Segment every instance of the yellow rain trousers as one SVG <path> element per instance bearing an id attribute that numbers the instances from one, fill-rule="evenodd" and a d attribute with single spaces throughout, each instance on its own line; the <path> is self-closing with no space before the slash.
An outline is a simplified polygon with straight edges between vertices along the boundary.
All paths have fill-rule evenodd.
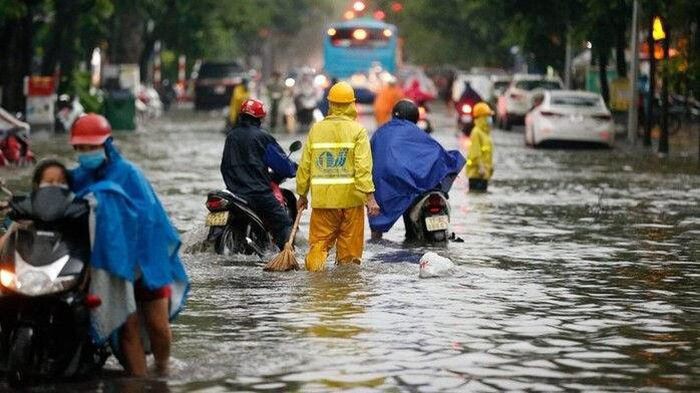
<path id="1" fill-rule="evenodd" d="M 489 180 L 493 174 L 493 146 L 490 127 L 487 122 L 486 116 L 475 119 L 475 125 L 470 135 L 471 143 L 469 148 L 466 169 L 468 179 L 478 179 Z M 481 164 L 485 170 L 485 176 L 479 175 L 479 165 Z"/>
<path id="2" fill-rule="evenodd" d="M 363 205 L 354 208 L 340 209 L 313 209 L 311 214 L 309 242 L 311 246 L 305 262 L 306 267 L 308 271 L 323 271 L 325 268 L 328 252 L 335 244 L 336 248 L 336 263 L 360 263 L 363 254 L 364 242 L 365 215 Z"/>
<path id="3" fill-rule="evenodd" d="M 314 125 L 310 131 L 304 147 L 296 178 L 298 195 L 306 196 L 311 191 L 311 202 L 312 212 L 310 230 L 310 252 L 306 259 L 306 266 L 309 271 L 324 270 L 328 250 L 336 245 L 338 262 L 360 262 L 364 245 L 364 207 L 368 193 L 374 192 L 374 185 L 372 179 L 372 159 L 367 131 L 356 120 L 357 114 L 354 103 L 340 104 L 331 102 L 328 116 L 322 121 Z"/>

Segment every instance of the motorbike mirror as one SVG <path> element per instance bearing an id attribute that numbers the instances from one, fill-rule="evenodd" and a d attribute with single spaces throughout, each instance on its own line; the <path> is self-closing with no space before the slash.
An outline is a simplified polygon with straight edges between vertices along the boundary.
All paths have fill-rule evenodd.
<path id="1" fill-rule="evenodd" d="M 289 150 L 292 153 L 301 150 L 302 146 L 302 142 L 300 141 L 295 141 L 290 145 Z"/>

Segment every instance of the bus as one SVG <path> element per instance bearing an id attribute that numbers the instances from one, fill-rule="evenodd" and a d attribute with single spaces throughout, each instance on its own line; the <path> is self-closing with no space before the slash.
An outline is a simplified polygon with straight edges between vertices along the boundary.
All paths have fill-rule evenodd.
<path id="1" fill-rule="evenodd" d="M 366 73 L 377 62 L 386 72 L 395 73 L 397 65 L 397 26 L 373 19 L 361 18 L 331 24 L 327 30 L 324 41 L 324 68 L 329 77 L 344 79 L 356 73 Z"/>

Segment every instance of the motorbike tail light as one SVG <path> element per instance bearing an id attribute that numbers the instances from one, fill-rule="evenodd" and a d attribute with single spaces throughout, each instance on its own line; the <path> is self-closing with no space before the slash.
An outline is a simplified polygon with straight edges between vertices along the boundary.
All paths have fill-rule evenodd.
<path id="1" fill-rule="evenodd" d="M 561 117 L 562 115 L 558 113 L 546 111 L 541 111 L 543 112 L 540 112 L 542 116 L 547 117 Z"/>
<path id="2" fill-rule="evenodd" d="M 209 197 L 206 202 L 206 207 L 211 211 L 218 211 L 223 209 L 227 207 L 228 201 L 224 199 L 219 197 L 213 196 L 214 197 Z"/>
<path id="3" fill-rule="evenodd" d="M 612 116 L 607 114 L 602 114 L 600 115 L 593 115 L 592 117 L 597 120 L 604 121 L 608 121 L 612 120 Z"/>
<path id="4" fill-rule="evenodd" d="M 92 294 L 88 294 L 85 298 L 85 302 L 84 300 L 85 306 L 89 309 L 94 309 L 98 307 L 102 304 L 102 300 L 101 299 L 98 295 Z"/>
<path id="5" fill-rule="evenodd" d="M 445 209 L 446 204 L 443 198 L 440 195 L 434 194 L 428 197 L 427 202 L 427 210 L 431 213 L 438 213 Z"/>
<path id="6" fill-rule="evenodd" d="M 461 110 L 463 114 L 470 114 L 472 111 L 472 106 L 469 104 L 464 104 L 463 106 L 462 104 Z"/>

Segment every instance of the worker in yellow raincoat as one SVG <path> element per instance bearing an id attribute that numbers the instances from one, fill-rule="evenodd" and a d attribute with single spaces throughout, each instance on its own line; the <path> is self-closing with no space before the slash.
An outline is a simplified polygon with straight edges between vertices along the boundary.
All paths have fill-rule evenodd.
<path id="1" fill-rule="evenodd" d="M 228 118 L 230 127 L 234 127 L 237 121 L 240 109 L 243 103 L 250 98 L 250 92 L 248 89 L 248 79 L 243 79 L 241 83 L 235 86 L 231 98 L 229 108 L 229 114 Z"/>
<path id="2" fill-rule="evenodd" d="M 491 125 L 493 112 L 486 102 L 480 102 L 474 106 L 472 113 L 474 118 L 474 126 L 470 134 L 471 143 L 469 147 L 466 171 L 469 182 L 469 191 L 486 192 L 488 185 L 488 181 L 492 177 L 494 169 L 493 164 L 493 145 L 491 135 Z"/>
<path id="3" fill-rule="evenodd" d="M 312 210 L 309 237 L 310 249 L 306 259 L 306 268 L 310 271 L 323 271 L 325 267 L 328 252 L 335 244 L 336 248 L 336 263 L 360 263 L 364 249 L 365 205 L 370 216 L 379 215 L 379 207 L 374 198 L 374 185 L 372 179 L 372 158 L 367 132 L 356 120 L 357 116 L 354 91 L 347 82 L 339 82 L 330 89 L 328 96 L 329 112 L 325 119 L 315 124 L 311 129 L 304 147 L 296 178 L 299 197 L 298 205 L 299 209 L 305 209 L 308 204 L 307 195 L 310 189 Z"/>

